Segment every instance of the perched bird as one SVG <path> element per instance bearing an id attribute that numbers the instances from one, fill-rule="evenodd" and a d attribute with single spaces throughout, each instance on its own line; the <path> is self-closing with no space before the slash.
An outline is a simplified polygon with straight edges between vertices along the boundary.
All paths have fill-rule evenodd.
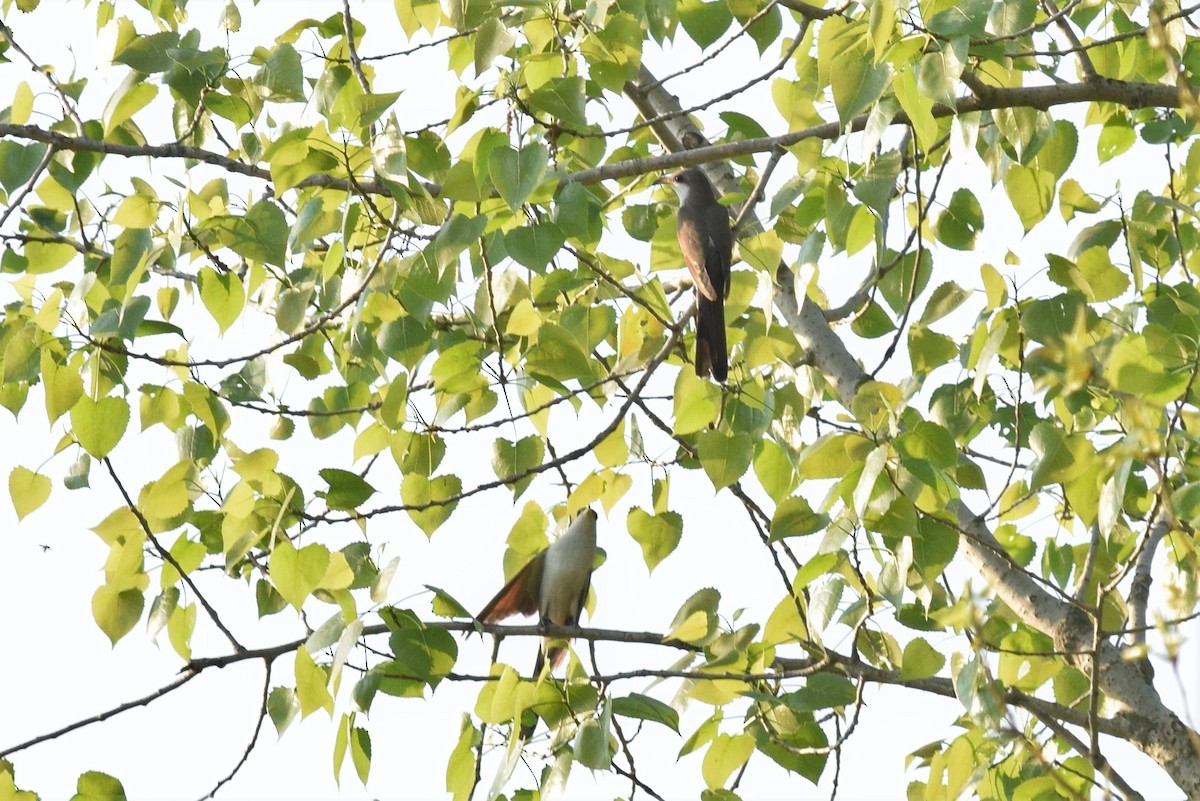
<path id="1" fill-rule="evenodd" d="M 680 207 L 677 217 L 677 231 L 678 241 L 697 294 L 697 311 L 695 369 L 698 376 L 712 375 L 718 382 L 725 382 L 728 371 L 728 357 L 724 313 L 724 303 L 730 288 L 730 271 L 733 241 L 727 209 L 719 204 L 712 184 L 699 168 L 689 168 L 669 176 L 664 182 L 673 188 L 680 198 Z"/>
<path id="2" fill-rule="evenodd" d="M 484 624 L 496 623 L 513 615 L 539 615 L 539 625 L 577 625 L 588 594 L 596 549 L 596 526 L 598 514 L 587 507 L 577 515 L 563 535 L 524 566 L 497 594 L 476 617 Z M 551 670 L 556 669 L 567 651 L 563 646 L 550 647 L 545 640 L 539 649 L 533 673 L 535 677 L 540 676 L 544 665 L 549 662 Z M 521 728 L 521 737 L 526 739 L 532 734 L 534 726 L 526 724 Z"/>

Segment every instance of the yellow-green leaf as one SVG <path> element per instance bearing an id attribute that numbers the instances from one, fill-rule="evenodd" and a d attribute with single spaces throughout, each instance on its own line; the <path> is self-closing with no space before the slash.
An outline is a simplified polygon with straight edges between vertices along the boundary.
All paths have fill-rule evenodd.
<path id="1" fill-rule="evenodd" d="M 467 801 L 475 784 L 474 776 L 476 755 L 474 747 L 477 734 L 477 730 L 469 715 L 463 714 L 460 728 L 460 735 L 447 763 L 446 774 L 446 790 L 452 794 L 453 801 Z"/>
<path id="2" fill-rule="evenodd" d="M 9 489 L 13 504 L 19 520 L 23 518 L 41 506 L 48 498 L 51 492 L 51 480 L 47 477 L 21 466 L 17 466 L 11 471 L 9 479 Z"/>
<path id="3" fill-rule="evenodd" d="M 217 323 L 222 334 L 226 331 L 239 316 L 245 304 L 245 288 L 240 278 L 232 272 L 220 273 L 211 268 L 205 267 L 199 271 L 198 280 L 202 302 Z"/>
<path id="4" fill-rule="evenodd" d="M 78 251 L 71 245 L 57 242 L 27 242 L 23 248 L 23 253 L 28 262 L 26 272 L 32 275 L 37 275 L 53 272 L 67 265 L 78 255 Z"/>
<path id="5" fill-rule="evenodd" d="M 734 771 L 739 769 L 749 758 L 754 749 L 754 738 L 748 734 L 732 735 L 721 733 L 714 738 L 705 755 L 702 766 L 702 775 L 708 788 L 715 789 L 723 787 Z"/>
<path id="6" fill-rule="evenodd" d="M 140 618 L 144 605 L 144 597 L 141 591 L 134 589 L 119 591 L 113 586 L 105 584 L 99 587 L 93 596 L 92 603 L 93 616 L 98 626 L 109 638 L 113 645 L 132 629 Z"/>
<path id="7" fill-rule="evenodd" d="M 627 531 L 642 546 L 643 557 L 649 571 L 653 571 L 655 567 L 677 547 L 681 539 L 683 528 L 683 518 L 676 512 L 666 512 L 656 515 L 652 515 L 637 507 L 630 509 L 627 519 Z"/>
<path id="8" fill-rule="evenodd" d="M 445 475 L 429 478 L 417 473 L 410 473 L 404 477 L 401 487 L 401 499 L 406 506 L 419 507 L 407 509 L 412 520 L 430 537 L 449 517 L 457 505 L 457 501 L 444 502 L 448 499 L 457 496 L 462 490 L 462 480 L 456 475 Z"/>
<path id="9" fill-rule="evenodd" d="M 276 543 L 270 557 L 270 575 L 272 583 L 286 601 L 299 610 L 309 595 L 318 587 L 326 572 L 330 561 L 330 554 L 327 548 L 319 544 L 312 544 L 298 550 L 285 538 Z"/>
<path id="10" fill-rule="evenodd" d="M 195 628 L 197 609 L 195 604 L 183 606 L 177 606 L 168 619 L 167 624 L 168 637 L 174 649 L 182 660 L 191 660 L 190 641 Z"/>
<path id="11" fill-rule="evenodd" d="M 934 676 L 941 670 L 945 663 L 945 657 L 925 640 L 921 638 L 916 638 L 906 645 L 903 654 L 901 673 L 901 680 L 922 679 Z"/>
<path id="12" fill-rule="evenodd" d="M 43 350 L 40 355 L 42 376 L 44 380 L 46 409 L 49 422 L 53 423 L 63 414 L 73 407 L 83 394 L 83 382 L 78 370 L 65 365 L 57 365 L 49 350 Z"/>
<path id="13" fill-rule="evenodd" d="M 333 699 L 327 687 L 328 674 L 325 668 L 315 663 L 304 645 L 297 648 L 295 663 L 296 693 L 299 702 L 302 718 L 319 709 L 326 709 L 332 716 L 333 708 Z"/>
<path id="14" fill-rule="evenodd" d="M 114 448 L 124 434 L 129 420 L 130 410 L 126 401 L 122 397 L 111 396 L 95 401 L 84 395 L 71 407 L 70 416 L 72 430 L 77 441 L 94 458 L 103 458 Z"/>
<path id="15" fill-rule="evenodd" d="M 122 785 L 117 779 L 97 771 L 89 771 L 81 774 L 77 781 L 77 793 L 70 801 L 125 801 L 126 795 Z"/>
<path id="16" fill-rule="evenodd" d="M 701 465 L 717 490 L 728 486 L 738 480 L 746 471 L 750 464 L 753 454 L 753 444 L 749 435 L 743 434 L 728 435 L 720 431 L 708 431 L 699 435 L 697 442 Z"/>
<path id="17" fill-rule="evenodd" d="M 140 194 L 135 194 L 127 197 L 122 201 L 113 218 L 113 223 L 126 228 L 142 229 L 149 228 L 153 225 L 157 217 L 157 206 L 152 199 Z"/>

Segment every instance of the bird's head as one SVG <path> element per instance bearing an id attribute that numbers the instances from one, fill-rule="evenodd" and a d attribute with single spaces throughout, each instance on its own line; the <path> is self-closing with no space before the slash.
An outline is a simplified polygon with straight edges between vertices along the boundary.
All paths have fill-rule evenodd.
<path id="1" fill-rule="evenodd" d="M 679 197 L 681 204 L 686 203 L 689 197 L 700 197 L 713 194 L 709 181 L 700 169 L 695 167 L 682 170 L 665 177 L 659 182 L 672 188 Z"/>

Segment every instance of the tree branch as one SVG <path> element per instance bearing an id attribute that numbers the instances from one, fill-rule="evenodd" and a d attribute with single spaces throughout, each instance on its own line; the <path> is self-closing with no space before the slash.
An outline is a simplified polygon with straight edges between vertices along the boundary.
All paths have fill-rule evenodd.
<path id="1" fill-rule="evenodd" d="M 1035 579 L 1012 562 L 981 518 L 958 499 L 948 509 L 959 521 L 961 555 L 979 572 L 1000 599 L 1024 622 L 1051 637 L 1058 648 L 1071 653 L 1071 662 L 1086 674 L 1091 673 L 1092 659 L 1101 660 L 1095 675 L 1117 710 L 1110 718 L 1096 722 L 1131 742 L 1156 761 L 1190 797 L 1200 797 L 1200 737 L 1165 706 L 1155 688 L 1136 666 L 1123 660 L 1119 650 L 1107 641 L 1093 657 L 1090 620 L 1078 609 L 1048 593 Z M 1044 109 L 1059 104 L 1088 101 L 1108 101 L 1136 108 L 1149 104 L 1175 108 L 1181 102 L 1176 88 L 1099 78 L 1086 83 L 1044 87 L 994 88 L 973 80 L 974 97 L 960 100 L 955 109 L 937 105 L 932 111 L 936 117 L 1009 106 L 1025 106 Z M 842 340 L 833 332 L 818 306 L 807 298 L 797 298 L 790 268 L 779 264 L 774 305 L 845 408 L 850 409 L 859 388 L 869 378 Z M 789 145 L 808 138 L 838 136 L 845 128 L 836 124 L 827 124 L 787 135 L 698 148 L 666 157 L 673 166 L 684 166 L 756 152 L 768 146 Z M 697 145 L 704 141 L 700 132 L 677 125 L 664 145 L 670 150 L 685 140 Z M 665 105 L 651 109 L 659 113 L 669 112 L 678 101 L 668 95 L 654 98 Z M 635 174 L 641 165 L 636 161 L 612 165 Z M 850 130 L 861 130 L 866 123 L 865 115 L 850 122 Z M 902 112 L 892 122 L 908 121 Z"/>
<path id="2" fill-rule="evenodd" d="M 136 518 L 146 537 L 150 541 L 161 558 L 173 568 L 195 596 L 214 624 L 234 647 L 237 652 L 246 650 L 221 620 L 216 611 L 200 591 L 188 573 L 168 550 L 161 545 L 155 536 L 147 520 L 135 503 L 117 474 L 110 458 L 105 456 L 102 460 L 125 502 L 127 507 Z"/>
<path id="3" fill-rule="evenodd" d="M 0 759 L 10 755 L 85 727 L 92 724 L 102 722 L 129 710 L 148 705 L 152 702 L 167 695 L 186 684 L 199 675 L 199 671 L 185 670 L 178 678 L 143 697 L 124 703 L 102 713 L 74 722 L 54 731 L 33 738 L 0 751 Z"/>

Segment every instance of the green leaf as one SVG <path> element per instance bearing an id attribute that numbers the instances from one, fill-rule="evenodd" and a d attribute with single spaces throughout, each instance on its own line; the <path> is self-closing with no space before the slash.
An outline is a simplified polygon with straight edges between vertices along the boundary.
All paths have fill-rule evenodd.
<path id="1" fill-rule="evenodd" d="M 357 775 L 361 783 L 366 784 L 369 776 L 372 752 L 370 735 L 368 731 L 360 727 L 352 727 L 350 734 L 350 745 L 351 757 Z"/>
<path id="2" fill-rule="evenodd" d="M 1034 341 L 1042 344 L 1057 343 L 1070 334 L 1076 325 L 1082 319 L 1087 326 L 1095 315 L 1086 304 L 1081 294 L 1073 291 L 1050 298 L 1032 301 L 1025 306 L 1021 314 L 1021 324 L 1026 334 Z"/>
<path id="3" fill-rule="evenodd" d="M 999 37 L 1008 37 L 1028 27 L 1034 22 L 1038 9 L 1038 0 L 1006 0 L 1006 2 L 994 4 L 989 16 L 989 25 L 993 34 Z"/>
<path id="4" fill-rule="evenodd" d="M 462 492 L 462 481 L 457 475 L 445 475 L 430 478 L 418 473 L 411 473 L 404 476 L 401 487 L 401 498 L 406 507 L 419 507 L 407 510 L 414 522 L 430 537 L 450 516 L 457 505 L 458 501 L 445 502 Z"/>
<path id="5" fill-rule="evenodd" d="M 96 458 L 103 458 L 116 446 L 122 437 L 128 424 L 130 412 L 127 402 L 121 397 L 113 396 L 102 398 L 98 401 L 93 401 L 90 397 L 82 396 L 70 410 L 72 431 L 76 439 L 88 454 Z"/>
<path id="6" fill-rule="evenodd" d="M 937 217 L 935 232 L 938 239 L 949 247 L 959 250 L 973 250 L 978 236 L 984 229 L 984 217 L 982 207 L 973 192 L 965 188 L 960 188 L 953 194 L 945 211 Z"/>
<path id="7" fill-rule="evenodd" d="M 319 471 L 319 475 L 327 482 L 329 488 L 325 493 L 317 492 L 318 497 L 324 497 L 329 508 L 341 510 L 352 510 L 358 507 L 376 492 L 375 488 L 356 473 L 334 468 L 326 468 Z"/>
<path id="8" fill-rule="evenodd" d="M 1004 177 L 1005 188 L 1013 207 L 1017 211 L 1025 231 L 1029 231 L 1047 215 L 1053 204 L 1055 178 L 1052 173 L 1018 164 L 1010 166 Z"/>
<path id="9" fill-rule="evenodd" d="M 389 639 L 389 646 L 394 657 L 393 672 L 406 679 L 422 682 L 433 688 L 453 669 L 458 653 L 457 643 L 452 635 L 445 629 L 413 625 L 393 631 Z"/>
<path id="10" fill-rule="evenodd" d="M 905 255 L 895 267 L 880 279 L 879 288 L 884 299 L 893 312 L 900 314 L 904 312 L 911 300 L 920 297 L 928 284 L 933 273 L 933 262 L 929 249 L 922 249 L 918 258 L 913 255 Z"/>
<path id="11" fill-rule="evenodd" d="M 45 154 L 46 146 L 38 142 L 24 145 L 10 139 L 0 142 L 0 186 L 10 193 L 26 183 L 32 176 Z"/>
<path id="12" fill-rule="evenodd" d="M 431 603 L 432 610 L 435 615 L 445 618 L 467 618 L 472 617 L 471 612 L 462 604 L 448 593 L 440 588 L 429 584 L 424 587 L 434 593 L 434 597 Z M 389 568 L 393 569 L 398 563 L 398 557 L 389 564 Z"/>
<path id="13" fill-rule="evenodd" d="M 1032 430 L 1029 437 L 1030 445 L 1036 456 L 1030 475 L 1030 488 L 1034 489 L 1069 479 L 1072 473 L 1077 467 L 1072 449 L 1068 442 L 1068 437 L 1058 428 L 1048 422 L 1040 422 Z"/>
<path id="14" fill-rule="evenodd" d="M 580 52 L 588 62 L 590 78 L 605 89 L 614 92 L 620 92 L 627 81 L 635 78 L 641 63 L 642 47 L 644 37 L 642 22 L 632 14 L 623 11 L 616 13 L 609 13 L 602 27 L 592 29 L 579 45 Z"/>
<path id="15" fill-rule="evenodd" d="M 545 323 L 538 329 L 537 342 L 526 353 L 526 369 L 531 375 L 557 383 L 563 383 L 573 380 L 588 380 L 594 378 L 595 362 L 583 349 L 580 342 L 574 335 L 557 324 Z"/>
<path id="16" fill-rule="evenodd" d="M 1083 293 L 1089 302 L 1101 302 L 1113 300 L 1121 296 L 1129 287 L 1130 281 L 1128 273 L 1116 267 L 1109 258 L 1108 247 L 1096 246 L 1087 249 L 1080 254 L 1075 262 L 1047 253 L 1047 259 L 1050 265 L 1049 277 L 1056 283 L 1068 289 L 1077 289 Z"/>
<path id="17" fill-rule="evenodd" d="M 311 593 L 315 590 L 324 576 L 330 561 L 330 553 L 325 546 L 313 543 L 297 550 L 287 538 L 282 538 L 274 544 L 269 561 L 271 582 L 285 600 L 298 610 Z"/>
<path id="18" fill-rule="evenodd" d="M 1064 180 L 1059 189 L 1059 208 L 1064 220 L 1068 222 L 1072 221 L 1077 213 L 1086 213 L 1091 214 L 1099 211 L 1103 208 L 1100 202 L 1085 191 L 1078 181 L 1071 179 Z"/>
<path id="19" fill-rule="evenodd" d="M 80 775 L 77 781 L 77 792 L 70 801 L 125 801 L 126 795 L 123 787 L 120 781 L 106 774 L 95 771 L 89 771 Z"/>
<path id="20" fill-rule="evenodd" d="M 680 22 L 687 33 L 701 49 L 706 48 L 717 40 L 731 25 L 733 18 L 726 3 L 719 0 L 715 2 L 705 2 L 701 0 L 680 0 L 678 7 L 678 14 Z"/>
<path id="21" fill-rule="evenodd" d="M 704 588 L 695 593 L 685 601 L 676 614 L 664 637 L 664 641 L 674 639 L 698 645 L 703 645 L 711 641 L 717 632 L 717 610 L 720 600 L 720 594 L 715 588 Z"/>
<path id="22" fill-rule="evenodd" d="M 903 455 L 912 459 L 925 460 L 939 469 L 947 470 L 957 465 L 958 459 L 957 447 L 951 434 L 943 427 L 930 422 L 922 421 L 898 437 L 896 441 L 897 448 Z"/>
<path id="23" fill-rule="evenodd" d="M 901 671 L 901 680 L 921 679 L 933 677 L 941 670 L 945 663 L 945 658 L 943 654 L 935 649 L 925 640 L 921 638 L 916 638 L 905 646 Z"/>
<path id="24" fill-rule="evenodd" d="M 750 464 L 753 454 L 753 442 L 747 434 L 735 434 L 731 435 L 718 431 L 706 431 L 697 436 L 697 446 L 701 465 L 716 489 L 721 489 L 740 479 Z"/>
<path id="25" fill-rule="evenodd" d="M 614 715 L 660 723 L 679 734 L 679 714 L 674 708 L 649 696 L 634 693 L 627 696 L 614 698 L 610 701 Z"/>
<path id="26" fill-rule="evenodd" d="M 167 622 L 168 636 L 173 648 L 180 657 L 186 661 L 191 661 L 191 638 L 194 633 L 198 607 L 194 604 L 176 607 Z"/>
<path id="27" fill-rule="evenodd" d="M 49 498 L 51 491 L 51 480 L 47 477 L 21 466 L 16 466 L 11 472 L 9 478 L 9 490 L 15 512 L 19 521 L 38 508 Z"/>
<path id="28" fill-rule="evenodd" d="M 963 36 L 978 38 L 983 36 L 993 4 L 992 0 L 960 0 L 934 15 L 928 20 L 928 28 L 940 37 L 952 38 Z"/>
<path id="29" fill-rule="evenodd" d="M 1104 377 L 1115 390 L 1139 398 L 1144 402 L 1154 404 L 1163 404 L 1171 402 L 1182 395 L 1190 382 L 1186 371 L 1168 370 L 1151 351 L 1150 342 L 1143 335 L 1129 335 L 1122 338 L 1112 350 L 1104 367 Z"/>
<path id="30" fill-rule="evenodd" d="M 68 489 L 72 490 L 84 488 L 89 486 L 89 478 L 91 462 L 91 458 L 86 452 L 82 452 L 76 461 L 72 463 L 63 479 L 64 486 Z"/>
<path id="31" fill-rule="evenodd" d="M 326 668 L 315 663 L 306 648 L 302 645 L 297 648 L 294 666 L 296 682 L 296 693 L 302 719 L 318 709 L 324 709 L 332 716 L 333 710 L 333 699 L 328 689 L 329 676 Z"/>
<path id="32" fill-rule="evenodd" d="M 801 712 L 810 712 L 822 709 L 845 707 L 853 703 L 855 698 L 855 687 L 847 677 L 826 673 L 819 673 L 808 677 L 803 687 L 782 697 L 789 708 Z"/>
<path id="33" fill-rule="evenodd" d="M 478 27 L 475 33 L 474 54 L 474 68 L 476 76 L 480 75 L 490 67 L 497 58 L 507 53 L 515 45 L 515 40 L 506 27 L 497 17 L 490 17 Z"/>
<path id="34" fill-rule="evenodd" d="M 573 745 L 573 752 L 575 760 L 582 765 L 593 770 L 604 770 L 610 766 L 611 758 L 609 751 L 609 733 L 599 720 L 592 718 L 584 721 L 580 726 Z"/>
<path id="35" fill-rule="evenodd" d="M 195 469 L 192 460 L 185 460 L 177 463 L 163 473 L 160 478 L 145 485 L 139 496 L 139 506 L 152 525 L 160 521 L 169 521 L 181 515 L 187 510 L 190 501 L 189 487 L 195 487 Z"/>
<path id="36" fill-rule="evenodd" d="M 223 334 L 240 315 L 244 307 L 246 298 L 245 289 L 239 277 L 231 272 L 219 273 L 210 267 L 200 268 L 197 278 L 202 302 L 217 323 Z"/>
<path id="37" fill-rule="evenodd" d="M 817 555 L 805 562 L 793 580 L 793 587 L 797 590 L 804 588 L 817 578 L 831 571 L 837 564 L 839 560 L 838 553 L 825 553 Z M 790 598 L 784 601 L 791 603 Z"/>
<path id="38" fill-rule="evenodd" d="M 106 137 L 110 136 L 133 117 L 139 111 L 151 103 L 158 95 L 158 86 L 149 82 L 139 81 L 132 73 L 113 96 L 105 110 L 105 121 L 104 132 Z"/>
<path id="39" fill-rule="evenodd" d="M 704 757 L 701 770 L 702 776 L 709 790 L 723 787 L 733 773 L 744 765 L 754 751 L 755 745 L 754 738 L 747 734 L 732 735 L 720 732 L 713 740 Z"/>
<path id="40" fill-rule="evenodd" d="M 527 102 L 532 109 L 557 119 L 564 127 L 574 130 L 583 130 L 587 128 L 585 108 L 585 88 L 583 78 L 577 77 L 554 78 L 535 91 L 530 93 Z"/>
<path id="41" fill-rule="evenodd" d="M 544 453 L 543 441 L 540 436 L 532 435 L 513 442 L 498 437 L 493 443 L 493 455 L 492 466 L 498 478 L 507 481 L 516 476 L 529 473 L 518 480 L 509 482 L 513 492 L 514 500 L 522 494 L 536 476 L 531 471 L 542 464 Z"/>
<path id="42" fill-rule="evenodd" d="M 558 254 L 565 242 L 565 237 L 557 225 L 551 222 L 543 222 L 513 229 L 505 235 L 504 246 L 510 257 L 520 264 L 537 272 L 542 272 L 550 261 Z"/>
<path id="43" fill-rule="evenodd" d="M 1104 163 L 1126 152 L 1137 140 L 1136 134 L 1127 116 L 1123 114 L 1115 114 L 1107 120 L 1102 128 L 1097 144 L 1097 152 L 1100 163 Z"/>
<path id="44" fill-rule="evenodd" d="M 99 587 L 94 594 L 92 600 L 92 608 L 93 616 L 97 624 L 114 645 L 137 624 L 144 607 L 144 597 L 142 592 L 136 589 L 119 590 L 114 586 L 106 584 Z"/>
<path id="45" fill-rule="evenodd" d="M 956 309 L 970 297 L 969 293 L 955 282 L 947 281 L 934 289 L 924 311 L 918 321 L 922 325 L 930 325 Z"/>
<path id="46" fill-rule="evenodd" d="M 299 53 L 290 44 L 284 43 L 277 46 L 253 78 L 254 84 L 262 89 L 266 99 L 275 102 L 306 102 L 303 70 Z"/>
<path id="47" fill-rule="evenodd" d="M 830 521 L 828 515 L 815 513 L 806 498 L 793 496 L 785 499 L 778 505 L 770 524 L 770 541 L 777 541 L 788 537 L 808 535 L 822 530 L 828 526 Z"/>
<path id="48" fill-rule="evenodd" d="M 715 421 L 719 411 L 721 390 L 711 382 L 697 377 L 691 369 L 679 370 L 673 393 L 674 415 L 673 432 L 678 435 L 690 434 L 706 428 Z"/>
<path id="49" fill-rule="evenodd" d="M 128 44 L 112 60 L 126 65 L 138 72 L 148 75 L 167 70 L 175 63 L 171 53 L 179 46 L 180 38 L 178 34 L 173 32 L 159 32 L 161 33 L 139 35 L 131 39 Z"/>
<path id="50" fill-rule="evenodd" d="M 269 693 L 267 703 L 267 711 L 277 731 L 277 735 L 281 736 L 295 718 L 300 711 L 299 701 L 294 690 L 286 687 L 275 687 Z"/>
<path id="51" fill-rule="evenodd" d="M 478 736 L 478 731 L 471 716 L 463 713 L 460 728 L 460 734 L 447 762 L 446 775 L 446 789 L 452 796 L 452 801 L 467 801 L 476 785 L 475 777 L 476 757 L 475 743 Z"/>
<path id="52" fill-rule="evenodd" d="M 683 518 L 676 512 L 666 512 L 653 515 L 639 508 L 635 507 L 630 509 L 627 518 L 627 531 L 641 547 L 644 560 L 650 573 L 664 559 L 673 552 L 681 540 L 683 529 Z"/>
<path id="53" fill-rule="evenodd" d="M 548 166 L 549 154 L 545 146 L 539 142 L 534 142 L 523 147 L 519 151 L 507 146 L 497 147 L 490 151 L 488 166 L 488 172 L 499 193 L 512 210 L 517 211 L 529 195 L 539 184 Z"/>
<path id="54" fill-rule="evenodd" d="M 253 205 L 243 217 L 226 217 L 221 219 L 217 227 L 218 234 L 225 245 L 248 260 L 282 267 L 286 266 L 289 230 L 286 218 L 282 210 L 271 200 L 263 200 Z"/>
<path id="55" fill-rule="evenodd" d="M 788 454 L 778 443 L 771 439 L 763 439 L 759 444 L 753 462 L 753 469 L 759 482 L 772 500 L 778 503 L 790 495 L 797 485 L 794 468 Z"/>
<path id="56" fill-rule="evenodd" d="M 22 246 L 22 251 L 27 261 L 25 272 L 34 275 L 45 274 L 56 271 L 69 264 L 79 255 L 72 245 L 64 243 L 31 241 Z"/>
<path id="57" fill-rule="evenodd" d="M 879 99 L 891 76 L 890 64 L 886 61 L 878 61 L 870 48 L 869 32 L 865 23 L 859 22 L 850 23 L 834 16 L 823 23 L 818 33 L 818 65 L 820 76 L 829 81 L 841 124 L 846 125 L 855 116 L 867 110 Z"/>

